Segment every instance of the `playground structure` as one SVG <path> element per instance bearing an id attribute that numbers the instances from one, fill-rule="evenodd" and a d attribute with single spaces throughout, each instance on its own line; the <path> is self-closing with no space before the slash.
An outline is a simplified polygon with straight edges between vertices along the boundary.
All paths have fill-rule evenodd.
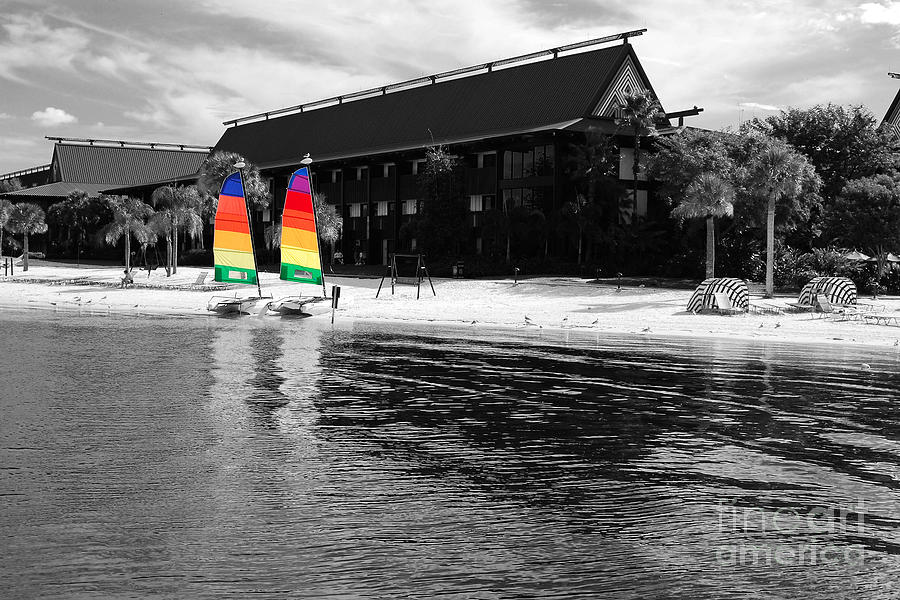
<path id="1" fill-rule="evenodd" d="M 384 284 L 385 277 L 390 276 L 391 294 L 395 294 L 395 285 L 413 285 L 417 287 L 416 299 L 419 299 L 421 286 L 423 279 L 427 279 L 434 295 L 436 296 L 433 284 L 424 261 L 423 254 L 392 254 L 390 265 L 387 271 L 381 278 L 376 296 L 377 299 Z"/>

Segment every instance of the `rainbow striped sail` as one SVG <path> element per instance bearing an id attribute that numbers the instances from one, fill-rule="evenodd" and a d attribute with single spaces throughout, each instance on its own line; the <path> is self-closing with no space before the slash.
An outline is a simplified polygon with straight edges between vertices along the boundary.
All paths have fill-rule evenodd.
<path id="1" fill-rule="evenodd" d="M 235 172 L 226 178 L 221 187 L 215 219 L 214 240 L 213 246 L 214 256 L 214 281 L 221 282 L 256 284 L 258 279 L 254 256 L 243 183 L 239 172 Z"/>
<path id="2" fill-rule="evenodd" d="M 285 204 L 282 219 L 280 279 L 284 280 L 315 284 L 322 284 L 323 280 L 321 261 L 318 244 L 317 231 L 308 168 L 302 167 L 292 174 L 286 193 Z"/>

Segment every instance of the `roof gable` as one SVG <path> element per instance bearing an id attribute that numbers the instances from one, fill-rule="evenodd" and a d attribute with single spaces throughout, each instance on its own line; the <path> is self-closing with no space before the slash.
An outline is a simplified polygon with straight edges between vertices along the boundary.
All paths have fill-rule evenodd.
<path id="1" fill-rule="evenodd" d="M 900 91 L 898 91 L 883 120 L 883 124 L 891 129 L 896 137 L 900 140 Z"/>
<path id="2" fill-rule="evenodd" d="M 445 143 L 548 128 L 592 115 L 598 98 L 627 57 L 631 56 L 630 45 L 624 44 L 510 67 L 461 78 L 442 81 L 317 109 L 239 125 L 227 129 L 213 150 L 234 150 L 260 166 L 267 167 L 297 163 L 301 155 L 309 151 L 318 161 L 343 156 L 358 156 L 403 148 L 420 148 L 436 143 Z"/>

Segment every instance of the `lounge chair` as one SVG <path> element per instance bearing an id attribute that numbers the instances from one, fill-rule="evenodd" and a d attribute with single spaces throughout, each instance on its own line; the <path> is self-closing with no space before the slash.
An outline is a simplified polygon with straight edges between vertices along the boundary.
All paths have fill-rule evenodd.
<path id="1" fill-rule="evenodd" d="M 765 314 L 780 315 L 784 314 L 784 309 L 778 305 L 761 301 L 751 301 L 749 307 L 749 311 L 759 314 Z"/>
<path id="2" fill-rule="evenodd" d="M 793 303 L 785 303 L 789 310 L 801 312 L 807 312 L 814 313 L 816 309 L 815 303 L 811 304 Z"/>
<path id="3" fill-rule="evenodd" d="M 818 303 L 822 311 L 823 315 L 826 319 L 831 318 L 839 320 L 861 320 L 862 316 L 859 310 L 852 306 L 840 306 L 834 305 L 825 297 L 817 297 Z"/>
<path id="4" fill-rule="evenodd" d="M 716 305 L 716 310 L 721 314 L 735 314 L 744 313 L 743 309 L 733 306 L 727 293 L 723 292 L 717 292 L 713 294 Z"/>
<path id="5" fill-rule="evenodd" d="M 187 289 L 202 291 L 219 291 L 227 289 L 226 284 L 217 282 L 211 283 L 206 283 L 206 279 L 208 275 L 208 272 L 204 271 L 199 273 L 195 281 L 188 286 Z"/>

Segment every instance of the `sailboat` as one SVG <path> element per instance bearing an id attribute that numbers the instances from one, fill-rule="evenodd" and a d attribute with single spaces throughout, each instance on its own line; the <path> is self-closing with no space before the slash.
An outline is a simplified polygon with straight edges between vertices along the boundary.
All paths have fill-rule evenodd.
<path id="1" fill-rule="evenodd" d="M 241 169 L 228 176 L 221 186 L 215 220 L 213 251 L 214 251 L 214 281 L 221 282 L 257 285 L 259 295 L 255 297 L 221 296 L 212 296 L 207 305 L 207 309 L 218 314 L 244 313 L 261 299 L 262 295 L 253 246 L 249 216 Z M 245 165 L 239 162 L 236 166 L 240 169 Z"/>
<path id="2" fill-rule="evenodd" d="M 324 274 L 318 240 L 318 233 L 309 170 L 307 166 L 302 166 L 291 175 L 286 192 L 281 231 L 281 257 L 280 276 L 281 280 L 322 286 L 322 296 L 313 296 L 291 295 L 274 300 L 268 304 L 268 310 L 274 313 L 284 315 L 308 315 L 325 311 L 331 306 L 326 304 Z M 312 163 L 307 154 L 303 161 L 304 165 Z"/>

